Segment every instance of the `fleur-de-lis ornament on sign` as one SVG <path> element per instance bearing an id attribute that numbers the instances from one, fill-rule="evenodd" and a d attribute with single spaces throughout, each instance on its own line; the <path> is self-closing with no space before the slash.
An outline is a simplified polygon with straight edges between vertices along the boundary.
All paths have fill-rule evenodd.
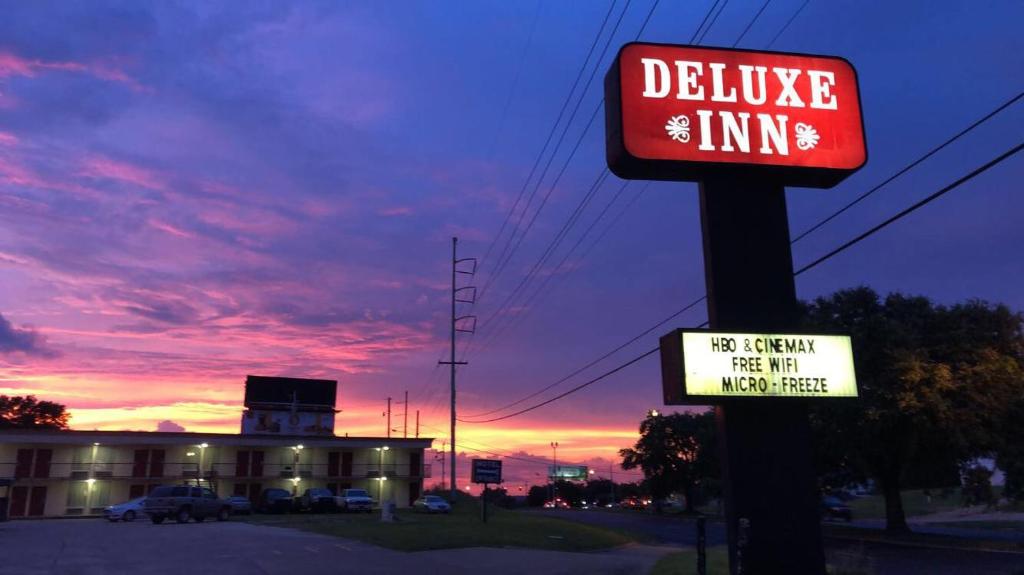
<path id="1" fill-rule="evenodd" d="M 682 143 L 687 143 L 690 139 L 690 121 L 687 115 L 683 114 L 677 116 L 671 117 L 665 127 L 668 134 L 672 139 Z"/>
<path id="2" fill-rule="evenodd" d="M 814 127 L 808 124 L 798 122 L 795 126 L 795 131 L 796 145 L 799 150 L 806 151 L 812 149 L 816 146 L 820 139 L 820 137 Z"/>

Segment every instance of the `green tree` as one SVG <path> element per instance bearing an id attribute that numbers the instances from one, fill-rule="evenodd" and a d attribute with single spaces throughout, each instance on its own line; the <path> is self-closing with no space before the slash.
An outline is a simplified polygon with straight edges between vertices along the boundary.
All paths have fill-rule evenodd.
<path id="1" fill-rule="evenodd" d="M 64 405 L 48 401 L 40 401 L 34 396 L 12 396 L 0 395 L 0 428 L 36 428 L 67 429 L 69 416 Z"/>
<path id="2" fill-rule="evenodd" d="M 534 485 L 529 488 L 527 496 L 527 505 L 531 507 L 540 507 L 549 499 L 550 488 L 546 485 Z"/>
<path id="3" fill-rule="evenodd" d="M 685 494 L 687 511 L 692 511 L 701 484 L 718 476 L 719 469 L 715 436 L 715 419 L 713 410 L 700 413 L 681 413 L 665 415 L 649 415 L 640 425 L 640 437 L 634 447 L 620 450 L 620 454 L 623 459 L 622 468 L 626 470 L 640 468 L 646 476 L 652 497 L 660 499 L 680 490 Z"/>
<path id="4" fill-rule="evenodd" d="M 1003 496 L 1011 500 L 1024 501 L 1024 395 L 1012 403 L 1007 410 L 1004 421 L 1000 442 L 996 450 L 996 465 L 1004 471 L 1005 477 Z"/>
<path id="5" fill-rule="evenodd" d="M 806 326 L 809 330 L 851 334 L 860 396 L 856 401 L 820 402 L 811 412 L 820 469 L 826 476 L 846 480 L 874 477 L 885 496 L 887 530 L 908 531 L 900 493 L 903 488 L 948 486 L 959 483 L 959 470 L 975 458 L 998 450 L 1006 419 L 1004 413 L 1013 400 L 1024 393 L 1024 340 L 1021 316 L 1004 307 L 973 301 L 948 307 L 934 304 L 926 298 L 892 294 L 883 299 L 870 288 L 862 287 L 819 298 L 803 307 Z"/>

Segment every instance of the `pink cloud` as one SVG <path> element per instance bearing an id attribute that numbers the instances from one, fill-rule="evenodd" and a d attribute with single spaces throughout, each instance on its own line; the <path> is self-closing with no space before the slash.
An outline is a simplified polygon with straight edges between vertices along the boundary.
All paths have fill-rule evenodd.
<path id="1" fill-rule="evenodd" d="M 385 217 L 404 216 L 408 216 L 413 214 L 414 212 L 412 208 L 408 206 L 395 206 L 378 210 L 377 214 Z"/>
<path id="2" fill-rule="evenodd" d="M 95 198 L 97 195 L 95 191 L 81 185 L 48 178 L 41 175 L 30 168 L 8 157 L 0 157 L 0 182 L 6 182 L 18 186 L 63 191 L 78 196 Z"/>
<path id="3" fill-rule="evenodd" d="M 195 237 L 194 234 L 188 232 L 180 229 L 169 224 L 153 218 L 150 218 L 147 222 L 151 227 L 178 237 L 191 239 Z"/>
<path id="4" fill-rule="evenodd" d="M 98 62 L 87 64 L 71 61 L 46 61 L 38 59 L 28 59 L 9 52 L 0 52 L 0 78 L 19 76 L 32 78 L 37 77 L 40 72 L 56 71 L 88 74 L 103 80 L 124 84 L 137 91 L 142 91 L 147 89 L 133 78 L 129 76 L 122 70 L 108 62 Z"/>
<path id="5" fill-rule="evenodd" d="M 20 141 L 17 137 L 12 134 L 4 132 L 0 132 L 0 146 L 14 146 Z"/>
<path id="6" fill-rule="evenodd" d="M 155 190 L 165 190 L 165 184 L 150 170 L 121 161 L 114 160 L 103 156 L 94 155 L 84 158 L 81 162 L 81 170 L 78 175 L 100 179 L 111 179 L 133 184 Z"/>

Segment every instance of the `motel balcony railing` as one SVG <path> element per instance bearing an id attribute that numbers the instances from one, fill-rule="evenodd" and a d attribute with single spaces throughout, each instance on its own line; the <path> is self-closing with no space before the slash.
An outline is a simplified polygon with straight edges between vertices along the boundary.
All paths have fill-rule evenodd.
<path id="1" fill-rule="evenodd" d="M 239 466 L 234 462 L 206 462 L 201 471 L 198 462 L 191 461 L 165 461 L 159 466 L 140 466 L 133 462 L 116 462 L 89 464 L 53 462 L 46 466 L 34 466 L 25 473 L 10 473 L 14 480 L 18 483 L 63 480 L 110 479 L 147 481 L 204 478 L 235 479 L 286 478 L 300 477 L 306 479 L 359 479 L 384 477 L 409 479 L 432 478 L 432 464 L 411 465 L 407 463 L 359 463 L 332 465 L 325 463 L 291 463 L 265 463 L 261 465 Z"/>

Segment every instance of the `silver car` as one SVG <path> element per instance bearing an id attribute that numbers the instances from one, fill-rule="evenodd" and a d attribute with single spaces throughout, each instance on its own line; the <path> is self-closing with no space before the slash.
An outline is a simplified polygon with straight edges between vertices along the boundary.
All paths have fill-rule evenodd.
<path id="1" fill-rule="evenodd" d="M 135 499 L 122 503 L 109 506 L 105 508 L 103 514 L 105 518 L 112 522 L 116 522 L 120 520 L 127 522 L 134 521 L 137 516 L 144 513 L 144 503 L 147 497 L 140 497 Z"/>
<path id="2" fill-rule="evenodd" d="M 426 495 L 413 502 L 413 509 L 416 511 L 430 513 L 441 513 L 448 514 L 451 510 L 451 506 L 446 500 L 439 496 L 433 495 Z"/>

